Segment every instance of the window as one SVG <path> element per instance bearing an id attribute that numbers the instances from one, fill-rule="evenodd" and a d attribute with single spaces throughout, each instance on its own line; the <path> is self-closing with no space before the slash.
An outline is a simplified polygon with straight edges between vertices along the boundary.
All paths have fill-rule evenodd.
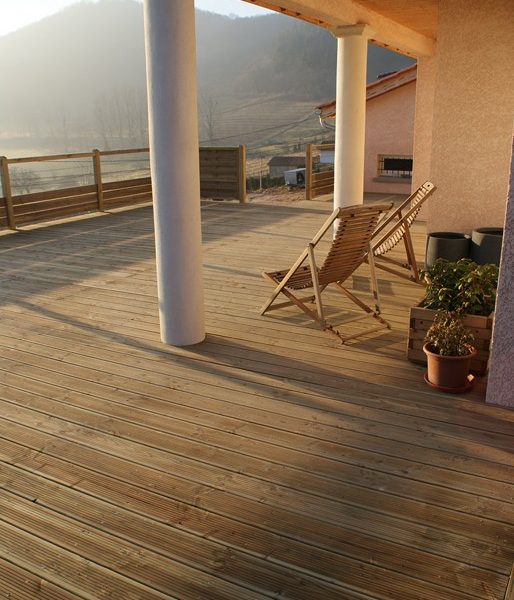
<path id="1" fill-rule="evenodd" d="M 411 179 L 412 175 L 413 161 L 412 156 L 378 155 L 378 177 L 386 177 Z"/>

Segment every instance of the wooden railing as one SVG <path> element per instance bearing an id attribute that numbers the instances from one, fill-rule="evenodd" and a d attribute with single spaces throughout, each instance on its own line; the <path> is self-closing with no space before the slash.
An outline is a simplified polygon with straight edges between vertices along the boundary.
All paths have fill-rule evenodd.
<path id="1" fill-rule="evenodd" d="M 306 148 L 306 181 L 305 186 L 306 200 L 313 200 L 317 197 L 326 194 L 332 193 L 334 189 L 334 173 L 333 169 L 327 167 L 324 171 L 322 166 L 318 162 L 317 171 L 314 170 L 314 153 L 326 150 L 332 152 L 335 148 L 334 144 L 308 144 Z"/>
<path id="2" fill-rule="evenodd" d="M 246 148 L 243 144 L 237 147 L 206 147 L 200 148 L 200 192 L 202 197 L 231 199 L 237 199 L 242 203 L 246 201 Z"/>
<path id="3" fill-rule="evenodd" d="M 0 157 L 0 180 L 2 191 L 0 199 L 0 228 L 16 229 L 18 226 L 67 217 L 89 212 L 105 212 L 111 209 L 152 202 L 152 185 L 150 176 L 110 180 L 110 173 L 103 173 L 102 157 L 148 153 L 148 148 L 100 151 L 95 149 L 90 152 L 19 158 Z M 200 177 L 201 193 L 203 197 L 246 200 L 245 146 L 232 148 L 200 148 Z M 92 160 L 90 161 L 92 183 L 88 185 L 71 186 L 25 193 L 13 193 L 12 166 L 28 163 L 49 163 L 53 161 Z M 150 164 L 145 159 L 147 171 Z"/>

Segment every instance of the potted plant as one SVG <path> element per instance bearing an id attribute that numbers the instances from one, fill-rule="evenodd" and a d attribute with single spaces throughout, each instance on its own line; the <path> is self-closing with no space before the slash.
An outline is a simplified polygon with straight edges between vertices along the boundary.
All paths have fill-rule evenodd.
<path id="1" fill-rule="evenodd" d="M 479 265 L 468 259 L 462 259 L 456 262 L 449 262 L 439 258 L 432 267 L 422 270 L 420 274 L 426 285 L 426 293 L 421 305 L 426 308 L 472 315 L 488 316 L 494 311 L 496 298 L 496 291 L 498 280 L 498 267 L 493 264 Z"/>
<path id="2" fill-rule="evenodd" d="M 498 267 L 492 264 L 478 265 L 467 258 L 454 262 L 449 262 L 439 258 L 430 268 L 420 272 L 426 287 L 425 296 L 419 305 L 411 308 L 407 356 L 409 360 L 426 365 L 426 356 L 423 350 L 426 333 L 433 323 L 439 310 L 456 313 L 462 317 L 463 324 L 474 333 L 477 353 L 472 360 L 471 370 L 478 375 L 485 375 L 487 369 L 498 278 Z"/>
<path id="3" fill-rule="evenodd" d="M 474 336 L 464 325 L 461 317 L 456 312 L 438 311 L 433 323 L 426 333 L 423 350 L 427 357 L 428 370 L 425 378 L 428 384 L 440 390 L 455 393 L 461 393 L 467 391 L 470 387 L 472 382 L 468 379 L 471 361 L 477 353 L 474 345 Z"/>

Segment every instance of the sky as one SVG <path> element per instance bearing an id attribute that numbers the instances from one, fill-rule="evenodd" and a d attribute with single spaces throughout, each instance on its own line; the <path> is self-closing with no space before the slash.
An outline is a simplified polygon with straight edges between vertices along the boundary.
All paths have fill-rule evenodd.
<path id="1" fill-rule="evenodd" d="M 0 0 L 0 36 L 6 34 L 57 12 L 67 6 L 77 3 L 77 0 Z M 270 12 L 241 0 L 195 0 L 195 5 L 201 9 L 226 15 L 241 16 L 251 16 Z"/>

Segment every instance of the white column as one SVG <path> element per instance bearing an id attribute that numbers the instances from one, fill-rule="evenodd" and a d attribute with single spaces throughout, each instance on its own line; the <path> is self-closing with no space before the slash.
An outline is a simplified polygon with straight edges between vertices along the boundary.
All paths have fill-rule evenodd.
<path id="1" fill-rule="evenodd" d="M 153 188 L 157 275 L 161 338 L 164 343 L 180 346 L 198 343 L 205 338 L 203 296 L 198 137 L 197 128 L 197 106 L 195 40 L 195 13 L 193 0 L 145 0 L 144 9 L 151 168 Z"/>
<path id="2" fill-rule="evenodd" d="M 366 92 L 367 46 L 369 37 L 374 33 L 367 25 L 354 25 L 335 28 L 332 32 L 338 41 L 337 56 L 336 111 L 334 208 L 363 203 Z"/>

